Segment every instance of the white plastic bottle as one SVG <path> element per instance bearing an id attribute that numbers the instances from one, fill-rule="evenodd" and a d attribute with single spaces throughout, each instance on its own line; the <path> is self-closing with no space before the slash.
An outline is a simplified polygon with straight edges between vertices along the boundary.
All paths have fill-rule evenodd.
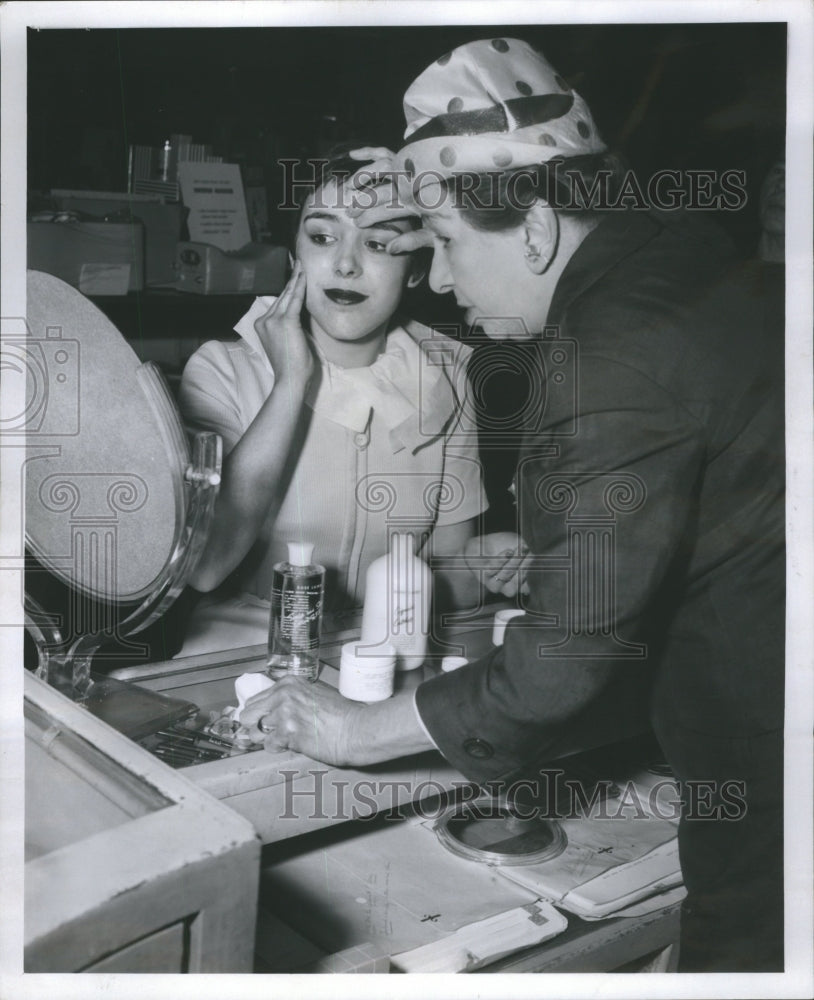
<path id="1" fill-rule="evenodd" d="M 323 603 L 325 568 L 311 563 L 313 548 L 311 543 L 288 543 L 289 561 L 277 563 L 273 569 L 268 647 L 267 673 L 275 680 L 285 676 L 301 676 L 310 681 L 316 681 L 319 671 L 319 650 Z"/>
<path id="2" fill-rule="evenodd" d="M 430 612 L 432 581 L 430 567 L 415 555 L 413 533 L 393 533 L 390 551 L 372 562 L 366 574 L 366 588 L 360 646 L 375 646 L 388 643 L 396 650 L 396 669 L 402 671 L 412 670 L 421 666 L 425 659 L 430 625 Z"/>

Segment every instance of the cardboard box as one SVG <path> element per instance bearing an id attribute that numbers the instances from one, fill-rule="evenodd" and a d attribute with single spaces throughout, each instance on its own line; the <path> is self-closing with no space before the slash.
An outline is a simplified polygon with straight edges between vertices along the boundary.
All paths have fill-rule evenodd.
<path id="1" fill-rule="evenodd" d="M 178 290 L 202 294 L 253 294 L 257 295 L 278 294 L 285 285 L 288 253 L 285 247 L 262 244 L 249 244 L 237 251 L 225 251 L 206 243 L 178 242 L 176 260 L 177 274 L 176 286 Z"/>
<path id="2" fill-rule="evenodd" d="M 174 267 L 177 242 L 182 235 L 181 228 L 187 210 L 179 203 L 167 205 L 154 195 L 150 196 L 112 192 L 53 190 L 51 194 L 59 210 L 79 212 L 83 215 L 97 217 L 99 221 L 108 221 L 112 215 L 115 222 L 140 221 L 144 227 L 144 282 L 146 286 L 173 285 L 176 276 Z"/>
<path id="3" fill-rule="evenodd" d="M 52 274 L 77 288 L 85 295 L 123 295 L 143 288 L 144 254 L 144 229 L 140 222 L 119 224 L 103 222 L 50 222 L 29 222 L 27 226 L 28 268 Z"/>

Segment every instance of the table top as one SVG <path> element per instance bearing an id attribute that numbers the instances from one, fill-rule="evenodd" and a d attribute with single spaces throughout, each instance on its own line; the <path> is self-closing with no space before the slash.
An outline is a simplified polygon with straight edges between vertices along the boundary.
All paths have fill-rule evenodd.
<path id="1" fill-rule="evenodd" d="M 252 821 L 265 844 L 275 842 L 328 825 L 358 818 L 360 801 L 366 810 L 379 811 L 467 786 L 471 784 L 435 750 L 364 768 L 335 768 L 290 750 L 275 752 L 261 750 L 188 767 L 182 772 L 199 786 Z M 205 713 L 236 704 L 234 681 L 243 673 L 265 671 L 267 649 L 262 645 L 209 653 L 116 670 L 114 677 L 193 702 Z M 442 655 L 464 654 L 472 660 L 490 650 L 494 612 L 504 605 L 496 604 L 444 617 L 424 667 L 397 675 L 397 690 L 409 690 L 439 671 Z M 325 617 L 320 648 L 321 681 L 338 686 L 338 667 L 342 644 L 358 638 L 362 614 L 355 614 Z M 358 795 L 348 795 L 348 788 L 360 790 Z"/>
<path id="2" fill-rule="evenodd" d="M 292 751 L 271 752 L 260 750 L 183 769 L 186 777 L 251 821 L 263 842 L 284 848 L 282 841 L 361 818 L 459 789 L 471 789 L 471 784 L 435 751 L 363 768 L 334 768 Z M 537 947 L 520 951 L 487 967 L 487 972 L 587 972 L 613 969 L 665 948 L 678 938 L 679 905 L 640 916 L 587 922 L 569 914 L 569 927 L 563 934 Z M 234 682 L 242 673 L 265 671 L 267 649 L 262 644 L 233 650 L 205 653 L 117 671 L 116 676 L 158 691 L 188 699 L 207 712 L 236 702 Z M 496 604 L 446 618 L 439 632 L 447 646 L 441 649 L 437 636 L 426 666 L 398 677 L 399 688 L 409 689 L 439 671 L 441 655 L 463 654 L 473 660 L 490 650 L 494 612 L 506 605 Z M 326 617 L 321 644 L 321 681 L 337 686 L 341 646 L 359 636 L 360 615 Z"/>

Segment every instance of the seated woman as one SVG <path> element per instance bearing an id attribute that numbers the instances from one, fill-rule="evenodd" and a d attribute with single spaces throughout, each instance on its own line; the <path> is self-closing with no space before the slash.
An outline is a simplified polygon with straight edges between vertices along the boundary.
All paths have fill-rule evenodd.
<path id="1" fill-rule="evenodd" d="M 419 224 L 410 218 L 362 230 L 350 214 L 355 190 L 344 184 L 360 163 L 341 155 L 326 162 L 298 214 L 293 275 L 278 299 L 260 298 L 236 326 L 238 342 L 207 342 L 190 359 L 183 374 L 179 405 L 190 430 L 214 430 L 223 437 L 225 462 L 212 533 L 191 585 L 202 592 L 228 587 L 250 597 L 234 604 L 238 622 L 248 606 L 267 608 L 273 564 L 287 558 L 288 541 L 313 542 L 315 560 L 326 567 L 326 608 L 332 610 L 362 606 L 367 567 L 387 550 L 388 531 L 400 526 L 428 540 L 423 557 L 457 554 L 474 532 L 476 519 L 486 507 L 474 427 L 467 426 L 460 404 L 464 398 L 469 347 L 397 315 L 403 291 L 422 280 L 419 255 L 393 256 L 386 252 L 389 241 Z M 465 569 L 456 574 L 470 599 L 473 579 Z M 247 613 L 262 631 L 268 618 Z M 244 642 L 261 642 L 257 631 Z"/>

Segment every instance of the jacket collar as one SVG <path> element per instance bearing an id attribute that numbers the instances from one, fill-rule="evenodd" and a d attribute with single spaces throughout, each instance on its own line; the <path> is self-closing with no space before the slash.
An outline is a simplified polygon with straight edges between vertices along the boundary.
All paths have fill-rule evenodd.
<path id="1" fill-rule="evenodd" d="M 707 254 L 712 246 L 723 260 L 734 252 L 732 242 L 718 226 L 686 211 L 667 212 L 652 209 L 646 212 L 633 210 L 609 213 L 597 227 L 589 233 L 574 253 L 565 268 L 556 287 L 546 323 L 560 325 L 570 305 L 622 261 L 667 230 L 684 240 L 694 241 Z"/>
<path id="2" fill-rule="evenodd" d="M 594 230 L 588 234 L 569 260 L 556 286 L 546 322 L 555 326 L 561 322 L 571 303 L 580 297 L 623 259 L 633 253 L 660 233 L 660 226 L 649 214 L 630 211 L 608 215 Z"/>

